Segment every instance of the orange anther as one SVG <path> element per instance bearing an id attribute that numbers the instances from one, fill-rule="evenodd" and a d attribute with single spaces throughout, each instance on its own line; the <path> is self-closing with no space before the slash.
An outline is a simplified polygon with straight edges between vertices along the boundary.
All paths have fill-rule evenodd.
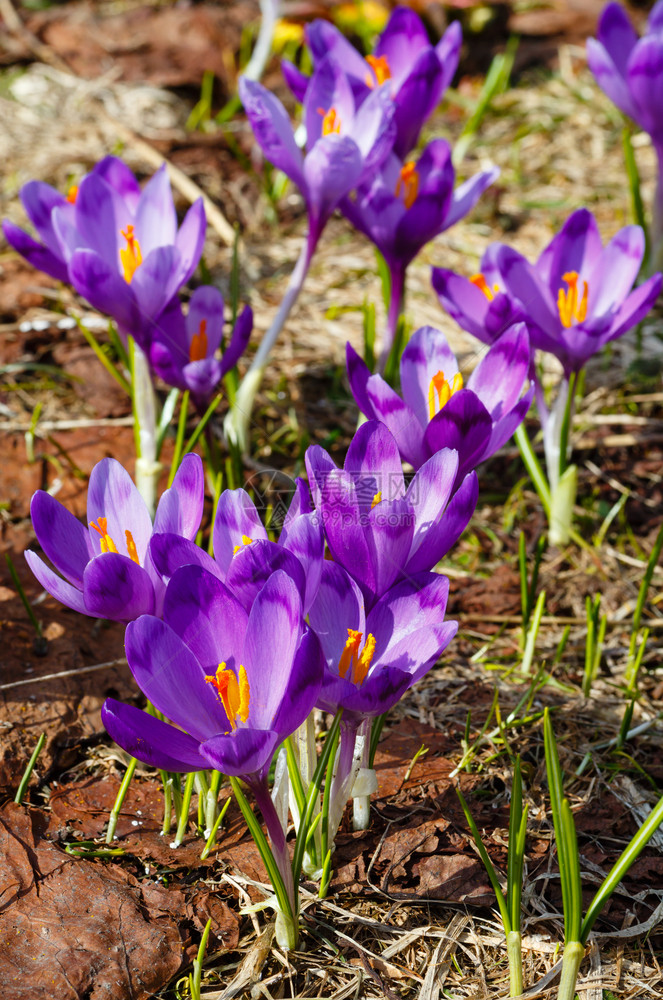
<path id="1" fill-rule="evenodd" d="M 429 404 L 429 419 L 431 419 L 444 407 L 451 397 L 463 387 L 463 380 L 462 375 L 459 371 L 455 374 L 450 382 L 445 379 L 444 373 L 440 369 L 430 380 L 428 398 Z"/>
<path id="2" fill-rule="evenodd" d="M 341 121 L 337 114 L 336 109 L 332 106 L 326 113 L 323 108 L 319 107 L 316 111 L 323 117 L 322 130 L 322 135 L 325 136 L 335 133 L 340 133 L 341 129 Z"/>
<path id="3" fill-rule="evenodd" d="M 569 285 L 567 290 L 560 288 L 558 292 L 557 305 L 561 322 L 564 327 L 569 329 L 575 322 L 582 322 L 587 316 L 588 283 L 584 280 L 582 297 L 578 301 L 578 272 L 572 271 L 564 274 L 561 279 Z"/>
<path id="4" fill-rule="evenodd" d="M 142 254 L 139 242 L 134 235 L 134 225 L 128 224 L 126 230 L 121 230 L 121 234 L 127 242 L 127 247 L 119 251 L 125 280 L 130 283 L 138 266 L 142 263 Z"/>
<path id="5" fill-rule="evenodd" d="M 418 195 L 419 177 L 414 161 L 408 161 L 403 166 L 400 171 L 395 190 L 395 195 L 398 199 L 403 192 L 403 199 L 406 209 L 410 209 L 414 203 Z"/>
<path id="6" fill-rule="evenodd" d="M 189 357 L 191 362 L 205 359 L 207 356 L 208 345 L 206 331 L 206 327 L 207 323 L 206 319 L 201 319 L 199 327 L 199 331 L 193 334 L 190 346 Z"/>
<path id="7" fill-rule="evenodd" d="M 381 85 L 387 80 L 391 78 L 391 74 L 389 64 L 386 56 L 378 56 L 369 55 L 365 58 L 372 70 L 374 77 L 370 73 L 366 73 L 365 82 L 368 87 L 372 88 L 376 85 Z"/>

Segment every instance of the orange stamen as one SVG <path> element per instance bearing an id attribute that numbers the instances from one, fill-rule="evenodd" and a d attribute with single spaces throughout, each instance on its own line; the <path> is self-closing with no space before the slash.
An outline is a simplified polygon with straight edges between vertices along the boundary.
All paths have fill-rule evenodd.
<path id="1" fill-rule="evenodd" d="M 125 530 L 125 535 L 128 554 L 131 560 L 133 560 L 136 564 L 140 564 L 136 546 L 132 536 L 132 534 L 129 530 Z"/>
<path id="2" fill-rule="evenodd" d="M 495 294 L 499 293 L 500 289 L 498 285 L 495 283 L 491 289 L 482 273 L 477 273 L 469 279 L 475 286 L 481 290 L 490 302 L 494 299 Z"/>
<path id="3" fill-rule="evenodd" d="M 372 509 L 378 504 L 383 501 L 382 500 L 382 495 L 381 491 L 378 491 L 374 496 L 371 505 L 371 509 Z"/>
<path id="4" fill-rule="evenodd" d="M 559 288 L 557 302 L 559 315 L 563 326 L 569 329 L 575 322 L 582 322 L 587 316 L 588 283 L 583 280 L 583 291 L 582 296 L 578 302 L 578 272 L 572 271 L 564 274 L 561 279 L 566 282 L 568 286 L 566 292 L 563 288 Z"/>
<path id="5" fill-rule="evenodd" d="M 218 667 L 215 675 L 205 677 L 206 682 L 214 686 L 222 703 L 232 730 L 237 728 L 237 718 L 239 717 L 242 722 L 246 722 L 249 714 L 250 688 L 245 668 L 241 664 L 239 672 L 239 681 L 232 670 L 226 669 L 226 662 L 221 662 Z"/>
<path id="6" fill-rule="evenodd" d="M 400 198 L 402 190 L 405 208 L 410 209 L 414 203 L 418 195 L 419 177 L 414 161 L 409 161 L 403 165 L 400 171 L 395 190 L 395 196 Z"/>
<path id="7" fill-rule="evenodd" d="M 193 334 L 190 346 L 189 356 L 191 362 L 205 359 L 207 355 L 208 344 L 207 340 L 206 329 L 207 322 L 204 318 L 200 321 L 199 332 Z"/>
<path id="8" fill-rule="evenodd" d="M 341 129 L 341 121 L 337 114 L 336 109 L 332 106 L 327 112 L 321 107 L 316 110 L 323 117 L 322 130 L 322 136 L 326 136 L 335 133 L 340 133 Z"/>
<path id="9" fill-rule="evenodd" d="M 344 679 L 350 671 L 350 679 L 356 686 L 361 686 L 369 671 L 376 645 L 376 641 L 373 635 L 369 634 L 366 639 L 363 650 L 359 654 L 359 648 L 364 634 L 354 629 L 348 629 L 348 638 L 339 661 L 339 676 Z"/>
<path id="10" fill-rule="evenodd" d="M 366 74 L 365 81 L 366 85 L 372 89 L 376 85 L 381 85 L 387 80 L 391 78 L 391 74 L 389 64 L 386 56 L 377 57 L 372 55 L 367 55 L 366 60 L 372 69 L 374 77 L 369 73 Z"/>
<path id="11" fill-rule="evenodd" d="M 78 190 L 79 190 L 77 185 L 72 185 L 69 189 L 65 200 L 71 204 L 75 204 L 78 194 Z"/>
<path id="12" fill-rule="evenodd" d="M 107 526 L 107 518 L 103 517 L 98 517 L 98 523 L 89 522 L 90 526 L 101 536 L 100 549 L 101 547 L 101 553 L 118 552 L 117 548 L 112 538 L 108 535 Z"/>
<path id="13" fill-rule="evenodd" d="M 429 404 L 429 419 L 431 419 L 444 407 L 451 397 L 463 387 L 463 380 L 462 375 L 459 371 L 455 374 L 450 382 L 445 379 L 444 373 L 440 369 L 431 379 L 429 386 L 428 400 Z"/>
<path id="14" fill-rule="evenodd" d="M 126 230 L 121 230 L 121 235 L 127 240 L 127 247 L 119 251 L 125 280 L 130 283 L 136 270 L 142 263 L 142 254 L 139 242 L 134 235 L 134 225 L 128 224 Z"/>

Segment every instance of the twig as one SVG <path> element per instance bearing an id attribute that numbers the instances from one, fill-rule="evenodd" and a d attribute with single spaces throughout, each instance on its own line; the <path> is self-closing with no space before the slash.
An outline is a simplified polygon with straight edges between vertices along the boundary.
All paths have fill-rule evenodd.
<path id="1" fill-rule="evenodd" d="M 41 684 L 45 681 L 53 680 L 90 673 L 104 669 L 117 666 L 127 665 L 127 661 L 125 657 L 114 660 L 94 665 L 56 673 L 38 676 L 0 685 L 0 691 L 11 689 L 25 685 L 33 684 L 37 683 Z"/>

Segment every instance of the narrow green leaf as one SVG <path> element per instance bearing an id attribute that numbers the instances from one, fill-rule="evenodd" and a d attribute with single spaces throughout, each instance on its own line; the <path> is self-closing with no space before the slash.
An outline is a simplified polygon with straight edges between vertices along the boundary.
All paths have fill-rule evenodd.
<path id="1" fill-rule="evenodd" d="M 484 845 L 473 817 L 459 787 L 456 785 L 455 789 L 462 807 L 469 827 L 494 891 L 506 936 L 512 931 L 511 921 L 507 903 L 498 878 L 496 871 Z"/>

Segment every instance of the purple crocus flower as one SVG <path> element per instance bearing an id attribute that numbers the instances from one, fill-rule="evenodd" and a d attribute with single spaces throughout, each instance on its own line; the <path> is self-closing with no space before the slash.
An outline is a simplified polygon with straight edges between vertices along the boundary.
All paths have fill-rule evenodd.
<path id="1" fill-rule="evenodd" d="M 490 344 L 494 340 L 498 313 L 508 319 L 513 315 L 526 320 L 532 347 L 554 354 L 562 364 L 566 378 L 583 368 L 589 359 L 607 343 L 626 333 L 648 313 L 661 290 L 661 274 L 656 274 L 631 292 L 643 258 L 645 243 L 643 230 L 636 225 L 624 227 L 604 248 L 594 216 L 586 209 L 580 209 L 572 214 L 535 263 L 531 264 L 517 251 L 501 243 L 490 244 L 482 259 L 480 273 L 468 281 L 447 271 L 433 270 L 433 283 L 442 303 L 463 327 Z M 486 301 L 499 300 L 499 309 L 491 318 L 490 328 L 481 326 L 487 313 L 481 295 Z M 478 287 L 470 291 L 472 282 Z"/>
<path id="2" fill-rule="evenodd" d="M 386 93 L 378 89 L 357 108 L 349 82 L 339 66 L 327 59 L 320 64 L 310 81 L 304 102 L 304 117 L 307 134 L 307 150 L 305 155 L 296 144 L 288 115 L 280 101 L 257 82 L 240 77 L 239 93 L 256 138 L 267 159 L 284 172 L 299 188 L 306 203 L 309 220 L 309 251 L 311 255 L 327 221 L 343 196 L 374 171 L 390 152 L 394 137 L 393 118 L 394 110 Z"/>
<path id="3" fill-rule="evenodd" d="M 149 348 L 148 357 L 153 371 L 171 386 L 190 391 L 195 404 L 200 410 L 205 408 L 223 376 L 235 365 L 248 344 L 252 328 L 253 315 L 250 307 L 246 307 L 236 320 L 228 343 L 221 357 L 216 356 L 222 344 L 224 317 L 224 300 L 220 291 L 212 286 L 203 286 L 196 289 L 191 298 L 185 318 L 178 296 L 174 298 L 169 306 L 155 321 L 153 339 Z"/>
<path id="4" fill-rule="evenodd" d="M 449 143 L 442 139 L 435 139 L 426 146 L 417 161 L 411 160 L 404 163 L 392 154 L 380 172 L 358 189 L 356 196 L 344 198 L 341 209 L 355 227 L 365 234 L 376 246 L 385 259 L 391 278 L 391 298 L 386 332 L 379 367 L 384 368 L 394 337 L 403 302 L 406 268 L 423 246 L 466 215 L 500 172 L 496 166 L 476 175 L 454 191 L 455 174 Z"/>
<path id="5" fill-rule="evenodd" d="M 316 509 L 321 519 L 332 558 L 350 574 L 359 586 L 369 609 L 399 580 L 430 569 L 448 552 L 468 523 L 477 501 L 478 489 L 476 473 L 469 473 L 456 490 L 458 453 L 445 447 L 424 463 L 406 488 L 397 443 L 387 427 L 376 421 L 369 421 L 360 427 L 350 444 L 343 469 L 339 469 L 323 448 L 310 446 L 305 457 L 309 481 Z"/>
<path id="6" fill-rule="evenodd" d="M 599 85 L 620 110 L 650 135 L 658 158 L 659 174 L 654 203 L 652 226 L 652 247 L 660 255 L 654 257 L 657 266 L 663 266 L 663 260 L 660 256 L 663 240 L 663 0 L 659 0 L 651 10 L 644 35 L 640 39 L 633 28 L 623 7 L 615 2 L 607 4 L 600 17 L 598 28 L 598 39 L 589 38 L 587 42 L 587 56 L 588 64 Z"/>
<path id="7" fill-rule="evenodd" d="M 418 574 L 391 587 L 371 609 L 367 610 L 361 590 L 340 565 L 329 561 L 324 564 L 321 584 L 308 620 L 321 642 L 326 666 L 317 706 L 332 713 L 343 707 L 339 753 L 330 796 L 328 839 L 333 841 L 348 795 L 353 794 L 356 829 L 366 828 L 368 817 L 368 797 L 377 784 L 368 759 L 370 719 L 389 710 L 412 685 L 430 669 L 456 633 L 457 621 L 444 621 L 449 586 L 446 577 L 431 573 Z"/>
<path id="8" fill-rule="evenodd" d="M 67 281 L 96 308 L 115 319 L 123 335 L 131 334 L 145 350 L 151 338 L 153 322 L 192 275 L 202 252 L 205 232 L 205 214 L 201 198 L 191 207 L 179 229 L 165 165 L 161 167 L 142 190 L 133 174 L 121 160 L 108 155 L 65 197 L 47 185 L 32 181 L 20 192 L 25 208 L 44 244 L 39 243 L 9 222 L 2 224 L 9 243 L 32 263 L 58 279 Z"/>
<path id="9" fill-rule="evenodd" d="M 394 102 L 397 131 L 394 148 L 397 155 L 403 157 L 416 146 L 422 126 L 438 105 L 457 68 L 462 38 L 460 22 L 452 22 L 436 46 L 431 45 L 425 27 L 415 12 L 406 7 L 396 7 L 370 56 L 363 58 L 335 26 L 324 20 L 316 20 L 306 27 L 306 38 L 316 66 L 326 58 L 331 58 L 346 74 L 359 105 L 377 88 L 383 87 Z M 283 72 L 296 97 L 304 102 L 309 79 L 284 60 Z"/>
<path id="10" fill-rule="evenodd" d="M 377 373 L 373 375 L 348 342 L 347 349 L 347 366 L 351 389 L 359 408 L 370 419 L 379 420 L 388 427 L 396 440 L 402 458 L 417 469 L 441 448 L 455 448 L 459 456 L 457 482 L 506 443 L 524 418 L 529 408 L 534 390 L 528 379 L 530 360 L 529 338 L 525 324 L 520 323 L 502 335 L 485 355 L 471 374 L 465 386 L 455 357 L 442 333 L 431 327 L 423 327 L 414 333 L 403 352 L 400 365 L 402 399 Z"/>
<path id="11" fill-rule="evenodd" d="M 262 586 L 277 569 L 284 572 L 295 582 L 306 614 L 315 597 L 319 585 L 324 555 L 324 539 L 319 519 L 311 505 L 308 489 L 303 481 L 299 478 L 278 542 L 271 541 L 252 500 L 244 489 L 226 490 L 220 496 L 213 529 L 214 559 L 191 541 L 177 534 L 164 534 L 153 537 L 151 552 L 158 571 L 166 578 L 171 578 L 179 567 L 192 564 L 198 565 L 219 579 L 248 610 Z"/>
<path id="12" fill-rule="evenodd" d="M 173 725 L 109 698 L 102 707 L 102 721 L 114 740 L 138 759 L 167 771 L 188 772 L 213 768 L 233 777 L 241 777 L 253 793 L 269 833 L 273 855 L 280 872 L 290 911 L 285 917 L 291 946 L 296 942 L 298 902 L 282 819 L 272 800 L 268 785 L 269 766 L 276 748 L 302 724 L 312 710 L 319 692 L 323 666 L 319 640 L 304 622 L 298 590 L 284 572 L 276 571 L 262 588 L 248 612 L 216 577 L 196 565 L 181 568 L 168 584 L 163 620 L 145 615 L 129 625 L 126 637 L 127 660 L 138 684 L 149 700 Z"/>
<path id="13" fill-rule="evenodd" d="M 25 551 L 26 561 L 43 587 L 63 604 L 89 616 L 127 622 L 143 614 L 160 614 L 165 587 L 152 562 L 149 547 L 153 532 L 171 532 L 189 539 L 194 539 L 201 520 L 204 498 L 204 475 L 199 455 L 185 455 L 171 487 L 161 496 L 153 526 L 145 503 L 125 469 L 115 459 L 107 458 L 96 464 L 89 478 L 86 527 L 47 492 L 39 490 L 32 497 L 31 510 L 34 530 L 41 548 L 62 576 L 56 573 L 32 550 Z"/>

